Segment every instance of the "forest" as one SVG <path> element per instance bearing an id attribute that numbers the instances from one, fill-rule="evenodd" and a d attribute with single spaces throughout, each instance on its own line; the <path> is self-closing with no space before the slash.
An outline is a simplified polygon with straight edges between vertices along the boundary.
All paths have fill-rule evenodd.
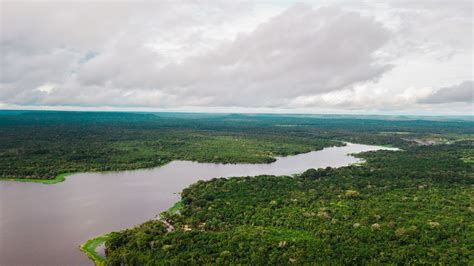
<path id="1" fill-rule="evenodd" d="M 474 120 L 470 117 L 448 117 L 242 114 L 87 112 L 27 111 L 0 111 L 0 178 L 43 182 L 72 173 L 90 171 L 116 171 L 160 166 L 174 160 L 227 163 L 270 163 L 277 157 L 307 152 L 350 142 L 398 147 L 398 151 L 383 150 L 358 154 L 365 163 L 340 168 L 310 169 L 295 176 L 270 176 L 219 178 L 195 183 L 181 192 L 181 201 L 161 214 L 161 219 L 149 221 L 135 227 L 108 234 L 101 239 L 106 241 L 106 265 L 268 264 L 471 264 L 474 260 L 474 168 Z M 97 245 L 98 238 L 88 242 Z"/>
<path id="2" fill-rule="evenodd" d="M 456 117 L 450 118 L 355 116 L 327 116 L 252 114 L 156 113 L 28 111 L 0 111 L 0 178 L 51 179 L 57 176 L 76 172 L 113 171 L 136 169 L 160 166 L 173 160 L 189 160 L 203 162 L 236 163 L 266 163 L 274 161 L 275 157 L 302 153 L 340 144 L 344 141 L 369 144 L 391 145 L 402 148 L 417 145 L 414 140 L 427 138 L 446 143 L 472 137 L 474 133 L 474 121 L 468 117 Z"/>
<path id="3" fill-rule="evenodd" d="M 174 226 L 175 230 L 168 232 L 160 220 L 150 221 L 136 227 L 111 234 L 106 244 L 107 265 L 125 265 L 254 264 L 425 264 L 470 265 L 474 259 L 474 205 L 474 165 L 462 159 L 474 155 L 473 141 L 462 141 L 451 144 L 409 147 L 402 151 L 383 151 L 369 152 L 358 155 L 367 161 L 361 166 L 352 166 L 335 169 L 311 169 L 296 177 L 282 176 L 269 176 L 222 178 L 198 182 L 182 191 L 182 204 L 179 212 L 164 212 L 161 217 Z"/>

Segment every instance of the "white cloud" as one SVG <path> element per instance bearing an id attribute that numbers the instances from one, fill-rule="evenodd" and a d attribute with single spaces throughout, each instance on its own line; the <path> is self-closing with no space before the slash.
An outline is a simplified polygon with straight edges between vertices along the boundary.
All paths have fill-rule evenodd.
<path id="1" fill-rule="evenodd" d="M 0 101 L 5 105 L 99 107 L 103 106 L 149 108 L 266 108 L 295 110 L 301 108 L 313 113 L 323 110 L 424 110 L 433 111 L 436 103 L 426 101 L 439 87 L 448 87 L 472 78 L 472 2 L 413 2 L 391 1 L 386 4 L 374 4 L 370 2 L 354 2 L 350 5 L 322 3 L 312 6 L 300 4 L 287 7 L 283 4 L 208 1 L 204 2 L 178 2 L 78 3 L 24 3 L 2 2 L 1 26 Z M 453 103 L 454 109 L 464 113 L 465 107 Z"/>
<path id="2" fill-rule="evenodd" d="M 55 84 L 47 83 L 45 84 L 44 84 L 38 87 L 36 90 L 42 92 L 49 94 L 53 92 L 56 87 L 56 85 Z"/>

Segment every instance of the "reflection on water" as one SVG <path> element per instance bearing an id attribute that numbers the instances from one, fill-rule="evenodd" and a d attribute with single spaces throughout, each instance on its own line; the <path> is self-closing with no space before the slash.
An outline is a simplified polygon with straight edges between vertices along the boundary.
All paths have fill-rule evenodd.
<path id="1" fill-rule="evenodd" d="M 162 167 L 150 169 L 109 173 L 85 173 L 68 176 L 66 182 L 53 185 L 4 181 L 0 182 L 0 265 L 93 265 L 77 247 L 90 238 L 101 234 L 126 228 L 153 218 L 179 200 L 178 192 L 198 180 L 206 180 L 216 177 L 251 176 L 262 174 L 287 175 L 301 172 L 309 168 L 332 167 L 346 166 L 358 160 L 346 154 L 382 149 L 382 147 L 354 144 L 348 144 L 347 146 L 327 148 L 323 150 L 294 156 L 278 158 L 276 162 L 269 164 L 220 164 L 174 161 Z"/>

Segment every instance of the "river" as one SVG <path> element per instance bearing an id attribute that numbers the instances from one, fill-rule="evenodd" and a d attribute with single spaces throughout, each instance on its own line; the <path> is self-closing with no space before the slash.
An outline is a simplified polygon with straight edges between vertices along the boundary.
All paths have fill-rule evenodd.
<path id="1" fill-rule="evenodd" d="M 81 173 L 68 176 L 64 182 L 53 185 L 7 181 L 0 181 L 0 265 L 92 265 L 91 261 L 77 248 L 87 240 L 95 236 L 133 226 L 154 218 L 158 214 L 173 205 L 180 198 L 178 192 L 198 180 L 206 180 L 218 177 L 253 176 L 262 174 L 289 175 L 302 172 L 309 168 L 341 167 L 357 162 L 358 159 L 348 154 L 387 148 L 377 146 L 354 144 L 348 144 L 347 146 L 326 148 L 322 150 L 286 157 L 279 157 L 277 161 L 270 164 L 219 164 L 184 161 L 174 161 L 161 167 L 139 170 L 105 173 Z"/>

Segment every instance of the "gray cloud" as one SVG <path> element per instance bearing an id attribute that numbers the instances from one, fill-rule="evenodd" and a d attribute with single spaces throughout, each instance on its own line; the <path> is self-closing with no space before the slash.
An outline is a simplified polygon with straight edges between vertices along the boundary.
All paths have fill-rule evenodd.
<path id="1" fill-rule="evenodd" d="M 213 48 L 182 58 L 167 58 L 167 51 L 162 49 L 161 42 L 157 41 L 155 50 L 145 45 L 153 40 L 147 34 L 154 33 L 160 37 L 160 31 L 142 29 L 149 21 L 142 22 L 132 21 L 137 24 L 123 29 L 109 39 L 97 41 L 95 33 L 89 45 L 77 44 L 74 38 L 66 46 L 71 48 L 59 50 L 55 53 L 45 44 L 46 52 L 27 57 L 23 51 L 6 51 L 6 71 L 2 79 L 3 84 L 12 84 L 1 96 L 17 103 L 60 104 L 84 105 L 99 104 L 139 105 L 163 107 L 181 104 L 194 105 L 261 107 L 283 106 L 295 97 L 342 89 L 357 83 L 377 79 L 391 67 L 386 63 L 377 62 L 374 53 L 389 40 L 390 34 L 381 24 L 368 17 L 334 8 L 322 8 L 314 9 L 306 5 L 296 5 L 259 26 L 249 33 L 240 34 L 232 41 L 225 41 Z M 202 34 L 185 34 L 184 45 L 202 42 Z M 56 84 L 56 89 L 48 93 L 37 93 L 36 89 L 46 82 Z M 32 38 L 36 48 L 47 41 L 43 38 Z M 167 25 L 166 22 L 153 21 L 153 26 Z M 187 22 L 182 30 L 189 30 Z M 48 29 L 55 33 L 62 30 Z M 93 57 L 87 56 L 94 50 Z M 23 91 L 32 95 L 19 94 Z M 179 34 L 181 30 L 170 31 Z M 191 21 L 197 20 L 191 16 Z M 99 30 L 98 35 L 104 31 Z"/>
<path id="2" fill-rule="evenodd" d="M 214 26 L 233 21 L 251 8 L 239 3 L 222 3 L 209 0 L 204 8 L 198 3 L 189 2 L 107 3 L 88 3 L 2 2 L 1 14 L 0 55 L 0 102 L 22 105 L 106 105 L 118 103 L 110 99 L 124 98 L 123 105 L 127 105 L 129 100 L 126 95 L 143 88 L 143 80 L 156 77 L 158 66 L 168 64 L 177 60 L 167 47 L 172 47 L 180 51 L 179 56 L 200 52 L 199 44 L 204 43 L 212 47 L 219 39 L 205 34 L 218 34 Z M 37 90 L 45 84 L 53 84 L 55 89 L 47 93 Z M 142 86 L 136 87 L 137 80 L 142 80 Z M 164 104 L 156 101 L 155 106 Z M 224 33 L 223 39 L 228 38 Z"/>
<path id="3" fill-rule="evenodd" d="M 461 83 L 453 86 L 447 87 L 442 88 L 436 91 L 432 94 L 426 97 L 419 100 L 420 103 L 429 104 L 438 104 L 458 102 L 463 102 L 467 103 L 474 104 L 474 81 L 465 81 Z"/>
<path id="4" fill-rule="evenodd" d="M 453 64 L 469 65 L 468 57 L 472 54 L 471 11 L 465 8 L 473 4 L 444 5 L 442 9 L 436 8 L 438 4 L 421 5 L 410 2 L 391 2 L 383 7 L 382 12 L 369 3 L 343 6 L 313 6 L 298 4 L 272 12 L 265 12 L 256 4 L 245 2 L 227 2 L 215 1 L 197 2 L 177 1 L 173 2 L 113 3 L 20 3 L 8 2 L 2 3 L 0 45 L 0 105 L 149 107 L 155 108 L 200 107 L 288 108 L 319 108 L 326 107 L 350 110 L 354 108 L 392 109 L 416 108 L 417 103 L 434 104 L 436 101 L 421 100 L 432 91 L 431 84 L 422 84 L 418 70 L 432 63 L 430 56 L 447 58 L 446 69 L 451 70 Z M 398 76 L 389 77 L 396 70 L 407 68 L 411 65 L 416 73 L 398 71 Z M 442 72 L 443 64 L 436 64 L 436 73 Z M 376 86 L 388 76 L 390 81 Z M 426 73 L 424 80 L 430 80 L 430 73 Z M 461 57 L 449 62 L 457 54 Z M 457 77 L 452 82 L 458 82 L 461 78 Z"/>
<path id="5" fill-rule="evenodd" d="M 163 90 L 172 94 L 176 87 L 183 88 L 183 92 L 211 98 L 211 104 L 237 106 L 281 106 L 287 104 L 290 99 L 344 88 L 358 83 L 376 79 L 391 67 L 387 64 L 378 62 L 373 54 L 389 40 L 390 34 L 381 25 L 370 18 L 361 17 L 358 13 L 345 12 L 338 9 L 330 8 L 313 9 L 305 5 L 297 5 L 261 25 L 251 33 L 239 36 L 235 41 L 223 45 L 204 55 L 192 58 L 182 64 L 170 65 L 162 69 L 157 75 L 167 77 L 167 82 L 161 83 Z"/>

